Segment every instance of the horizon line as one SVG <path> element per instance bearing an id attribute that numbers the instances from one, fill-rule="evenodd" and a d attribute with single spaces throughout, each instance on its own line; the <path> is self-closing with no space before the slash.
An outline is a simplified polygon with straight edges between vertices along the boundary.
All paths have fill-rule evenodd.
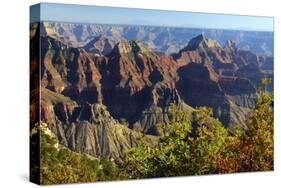
<path id="1" fill-rule="evenodd" d="M 30 22 L 30 24 L 46 22 L 54 23 L 71 24 L 92 25 L 96 25 L 113 26 L 125 26 L 144 27 L 164 27 L 169 28 L 188 29 L 196 29 L 215 30 L 223 30 L 236 31 L 255 32 L 265 32 L 274 33 L 274 30 L 258 30 L 250 29 L 244 28 L 246 29 L 240 28 L 242 29 L 236 28 L 219 28 L 209 27 L 191 26 L 177 26 L 163 25 L 145 24 L 139 24 L 115 23 L 111 23 L 85 22 L 76 22 L 66 21 L 48 20 L 42 20 L 38 21 Z"/>

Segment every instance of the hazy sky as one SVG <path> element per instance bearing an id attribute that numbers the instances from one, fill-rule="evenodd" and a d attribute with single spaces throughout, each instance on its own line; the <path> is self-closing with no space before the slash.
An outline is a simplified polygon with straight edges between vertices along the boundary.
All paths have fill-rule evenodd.
<path id="1" fill-rule="evenodd" d="M 271 17 L 245 16 L 199 13 L 195 13 L 175 11 L 167 11 L 143 9 L 116 8 L 96 6 L 74 5 L 59 4 L 45 3 L 41 3 L 40 10 L 41 8 L 40 20 L 44 21 L 78 22 L 87 23 L 116 24 L 154 25 L 182 27 L 201 27 L 205 28 L 232 29 L 273 31 L 274 27 L 273 25 L 274 19 Z M 38 12 L 39 6 L 31 7 L 31 22 L 39 21 L 39 17 L 33 16 L 33 13 Z"/>

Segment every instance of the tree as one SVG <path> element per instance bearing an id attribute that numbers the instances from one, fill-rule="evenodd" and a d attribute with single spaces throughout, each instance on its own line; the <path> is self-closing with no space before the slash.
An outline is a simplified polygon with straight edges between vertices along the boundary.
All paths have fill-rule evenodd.
<path id="1" fill-rule="evenodd" d="M 71 151 L 65 147 L 59 144 L 56 138 L 47 127 L 47 125 L 42 122 L 36 131 L 40 131 L 40 183 L 43 184 L 73 183 L 82 182 L 91 182 L 103 180 L 113 180 L 117 179 L 117 167 L 113 161 L 106 159 L 100 161 L 89 156 Z"/>
<path id="2" fill-rule="evenodd" d="M 194 119 L 195 123 L 194 124 L 195 128 L 193 137 L 189 137 L 189 144 L 191 148 L 191 158 L 190 165 L 191 174 L 201 175 L 202 174 L 206 174 L 217 173 L 217 161 L 221 158 L 221 154 L 225 151 L 225 141 L 227 137 L 227 130 L 224 128 L 219 120 L 213 117 L 213 113 L 212 109 L 205 107 L 200 107 L 194 110 Z"/>
<path id="3" fill-rule="evenodd" d="M 249 117 L 246 122 L 247 128 L 246 130 L 242 130 L 236 127 L 235 129 L 231 131 L 226 139 L 226 147 L 225 151 L 222 156 L 221 160 L 218 161 L 218 166 L 217 166 L 219 173 L 247 172 L 250 171 L 260 171 L 273 170 L 274 157 L 273 132 L 274 134 L 273 109 L 273 94 L 260 89 L 258 94 L 259 96 L 256 102 L 255 108 L 253 110 L 249 115 Z"/>
<path id="4" fill-rule="evenodd" d="M 177 176 L 200 174 L 207 174 L 216 172 L 216 162 L 225 147 L 224 143 L 227 136 L 227 132 L 218 119 L 212 118 L 213 114 L 211 109 L 204 107 L 196 109 L 193 113 L 196 124 L 195 129 L 191 131 L 191 118 L 189 112 L 179 110 L 174 104 L 169 108 L 170 120 L 168 123 L 159 126 L 162 127 L 163 135 L 157 147 L 151 148 L 143 143 L 128 152 L 125 159 L 125 170 L 131 178 L 137 178 Z"/>
<path id="5" fill-rule="evenodd" d="M 271 93 L 265 92 L 260 92 L 257 102 L 246 123 L 248 128 L 244 131 L 238 125 L 230 128 L 225 128 L 219 120 L 213 117 L 212 109 L 205 107 L 196 108 L 192 113 L 180 110 L 174 105 L 169 108 L 170 120 L 168 123 L 158 125 L 160 132 L 162 132 L 162 136 L 157 146 L 152 148 L 143 143 L 132 149 L 126 155 L 123 167 L 123 174 L 127 174 L 126 178 L 144 178 L 174 176 L 195 175 L 222 173 L 228 173 L 248 171 L 261 171 L 273 169 L 273 97 Z M 191 127 L 191 118 L 193 122 Z"/>
<path id="6" fill-rule="evenodd" d="M 58 144 L 56 137 L 50 132 L 45 124 L 40 124 L 35 131 L 40 131 L 40 146 L 41 151 L 40 160 L 41 164 L 40 175 L 42 184 L 82 182 L 105 180 L 111 180 L 133 178 L 145 178 L 175 176 L 196 175 L 220 173 L 228 173 L 250 171 L 257 171 L 272 170 L 274 161 L 273 128 L 273 94 L 259 89 L 258 97 L 255 107 L 246 122 L 247 129 L 242 130 L 240 125 L 229 128 L 225 128 L 219 120 L 213 116 L 212 109 L 205 107 L 196 108 L 192 112 L 183 110 L 172 104 L 168 110 L 169 121 L 168 122 L 157 125 L 157 130 L 162 134 L 158 144 L 154 147 L 150 147 L 143 142 L 139 142 L 137 146 L 129 150 L 125 155 L 123 161 L 117 162 L 107 157 L 100 160 L 92 159 L 85 155 L 74 152 Z"/>
<path id="7" fill-rule="evenodd" d="M 273 139 L 274 130 L 273 105 L 273 94 L 268 92 L 260 92 L 259 95 L 260 95 L 256 103 L 256 105 L 247 122 L 248 130 L 246 130 L 245 135 L 241 139 L 243 144 L 241 150 L 244 157 L 242 165 L 242 171 L 257 171 L 272 170 L 273 168 L 274 155 L 273 150 L 274 150 Z"/>
<path id="8" fill-rule="evenodd" d="M 108 157 L 103 157 L 105 158 L 101 159 L 101 166 L 103 174 L 102 179 L 103 180 L 112 180 L 117 179 L 118 169 L 113 158 L 109 159 Z"/>
<path id="9" fill-rule="evenodd" d="M 186 171 L 182 165 L 186 163 L 185 162 L 189 156 L 189 147 L 187 144 L 186 139 L 191 132 L 190 117 L 190 113 L 186 111 L 182 111 L 178 109 L 175 105 L 171 105 L 168 110 L 170 119 L 168 123 L 158 125 L 158 129 L 163 133 L 163 137 L 160 139 L 159 143 L 156 147 L 152 148 L 148 146 L 143 142 L 142 142 L 136 147 L 127 152 L 125 159 L 124 166 L 123 170 L 126 171 L 122 174 L 128 174 L 128 178 L 139 178 L 158 177 L 162 177 L 180 175 L 184 174 Z"/>

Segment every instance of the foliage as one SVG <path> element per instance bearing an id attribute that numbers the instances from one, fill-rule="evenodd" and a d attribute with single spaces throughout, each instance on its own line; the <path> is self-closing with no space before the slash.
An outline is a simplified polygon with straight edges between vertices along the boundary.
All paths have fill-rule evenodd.
<path id="1" fill-rule="evenodd" d="M 189 156 L 189 149 L 185 143 L 185 139 L 191 130 L 190 122 L 188 113 L 183 112 L 176 108 L 176 106 L 172 105 L 169 110 L 171 119 L 167 124 L 162 125 L 158 125 L 162 132 L 164 136 L 160 141 L 156 148 L 152 148 L 148 147 L 145 143 L 141 142 L 139 145 L 128 152 L 125 158 L 124 167 L 125 174 L 129 174 L 129 178 L 158 177 L 169 176 L 173 174 L 179 173 L 181 161 L 185 160 L 186 156 Z M 178 116 L 174 116 L 175 113 Z"/>
<path id="2" fill-rule="evenodd" d="M 127 153 L 125 160 L 126 167 L 124 169 L 129 175 L 129 177 L 136 178 L 158 177 L 167 176 L 177 176 L 188 175 L 214 173 L 216 168 L 213 163 L 217 158 L 219 154 L 224 147 L 224 142 L 227 135 L 227 131 L 218 120 L 212 117 L 212 110 L 205 107 L 197 108 L 193 113 L 197 126 L 195 130 L 191 130 L 190 114 L 184 111 L 180 111 L 173 104 L 169 111 L 169 112 L 173 118 L 166 124 L 162 125 L 164 132 L 164 136 L 161 138 L 158 146 L 154 148 L 150 148 L 143 143 L 138 146 Z"/>
<path id="3" fill-rule="evenodd" d="M 192 173 L 197 175 L 215 173 L 217 172 L 217 167 L 216 169 L 218 159 L 220 158 L 221 154 L 225 149 L 225 141 L 227 137 L 227 130 L 222 126 L 221 122 L 217 119 L 213 118 L 213 113 L 211 109 L 206 107 L 202 107 L 196 109 L 194 113 L 196 125 L 194 136 L 190 138 L 188 143 L 192 149 L 191 152 L 191 159 L 190 163 L 191 165 Z"/>
<path id="4" fill-rule="evenodd" d="M 168 111 L 170 120 L 166 123 L 157 125 L 158 129 L 161 134 L 161 137 L 157 146 L 151 147 L 142 142 L 127 152 L 122 162 L 118 163 L 111 159 L 105 158 L 100 160 L 91 158 L 85 155 L 73 152 L 59 145 L 57 140 L 46 127 L 42 126 L 33 131 L 31 135 L 36 131 L 40 131 L 41 138 L 40 173 L 40 180 L 42 184 L 82 182 L 136 178 L 145 178 L 175 176 L 194 175 L 256 171 L 273 170 L 273 94 L 266 92 L 260 90 L 258 100 L 246 123 L 247 129 L 243 130 L 238 126 L 225 128 L 219 120 L 213 117 L 212 109 L 205 107 L 196 108 L 192 113 L 187 111 L 181 110 L 175 105 L 171 105 Z"/>
<path id="5" fill-rule="evenodd" d="M 256 106 L 246 122 L 248 128 L 243 130 L 237 126 L 229 128 L 225 128 L 219 120 L 213 117 L 212 109 L 205 107 L 200 107 L 195 109 L 192 114 L 178 109 L 173 104 L 169 110 L 171 119 L 168 123 L 158 126 L 162 128 L 163 135 L 158 145 L 153 148 L 149 147 L 143 143 L 132 149 L 126 154 L 122 170 L 125 175 L 129 178 L 144 178 L 174 176 L 197 175 L 219 173 L 228 173 L 250 171 L 261 171 L 273 169 L 273 94 L 260 91 Z M 192 127 L 190 119 L 193 120 Z"/>
<path id="6" fill-rule="evenodd" d="M 246 131 L 245 136 L 241 138 L 243 145 L 241 149 L 242 152 L 245 151 L 244 156 L 243 164 L 242 162 L 243 167 L 243 171 L 260 171 L 269 170 L 273 169 L 273 133 L 274 129 L 273 124 L 273 98 L 272 94 L 266 92 L 262 92 L 259 98 L 256 103 L 256 106 L 247 123 L 249 129 Z"/>
<path id="7" fill-rule="evenodd" d="M 92 182 L 102 180 L 108 180 L 115 179 L 117 172 L 116 166 L 114 162 L 106 158 L 101 160 L 91 158 L 85 155 L 73 152 L 69 150 L 58 144 L 57 139 L 50 133 L 44 124 L 39 125 L 40 137 L 40 176 L 40 183 L 43 184 L 73 183 L 82 182 Z"/>

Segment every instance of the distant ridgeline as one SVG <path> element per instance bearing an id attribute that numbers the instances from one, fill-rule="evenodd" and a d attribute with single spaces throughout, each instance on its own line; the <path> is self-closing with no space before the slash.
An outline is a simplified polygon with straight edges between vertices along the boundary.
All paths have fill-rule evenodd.
<path id="1" fill-rule="evenodd" d="M 52 36 L 61 37 L 66 43 L 75 47 L 79 46 L 82 47 L 90 41 L 97 37 L 105 37 L 111 41 L 110 38 L 114 41 L 127 40 L 139 40 L 145 43 L 152 50 L 167 54 L 177 53 L 181 49 L 185 47 L 192 38 L 202 33 L 208 38 L 216 39 L 221 44 L 225 44 L 227 40 L 231 40 L 236 44 L 238 48 L 245 50 L 249 50 L 258 55 L 273 55 L 273 39 L 274 35 L 273 32 L 267 31 L 253 31 L 233 30 L 219 29 L 189 28 L 172 27 L 150 26 L 126 25 L 112 25 L 90 24 L 56 22 L 47 22 L 43 22 L 43 27 L 47 35 Z"/>

